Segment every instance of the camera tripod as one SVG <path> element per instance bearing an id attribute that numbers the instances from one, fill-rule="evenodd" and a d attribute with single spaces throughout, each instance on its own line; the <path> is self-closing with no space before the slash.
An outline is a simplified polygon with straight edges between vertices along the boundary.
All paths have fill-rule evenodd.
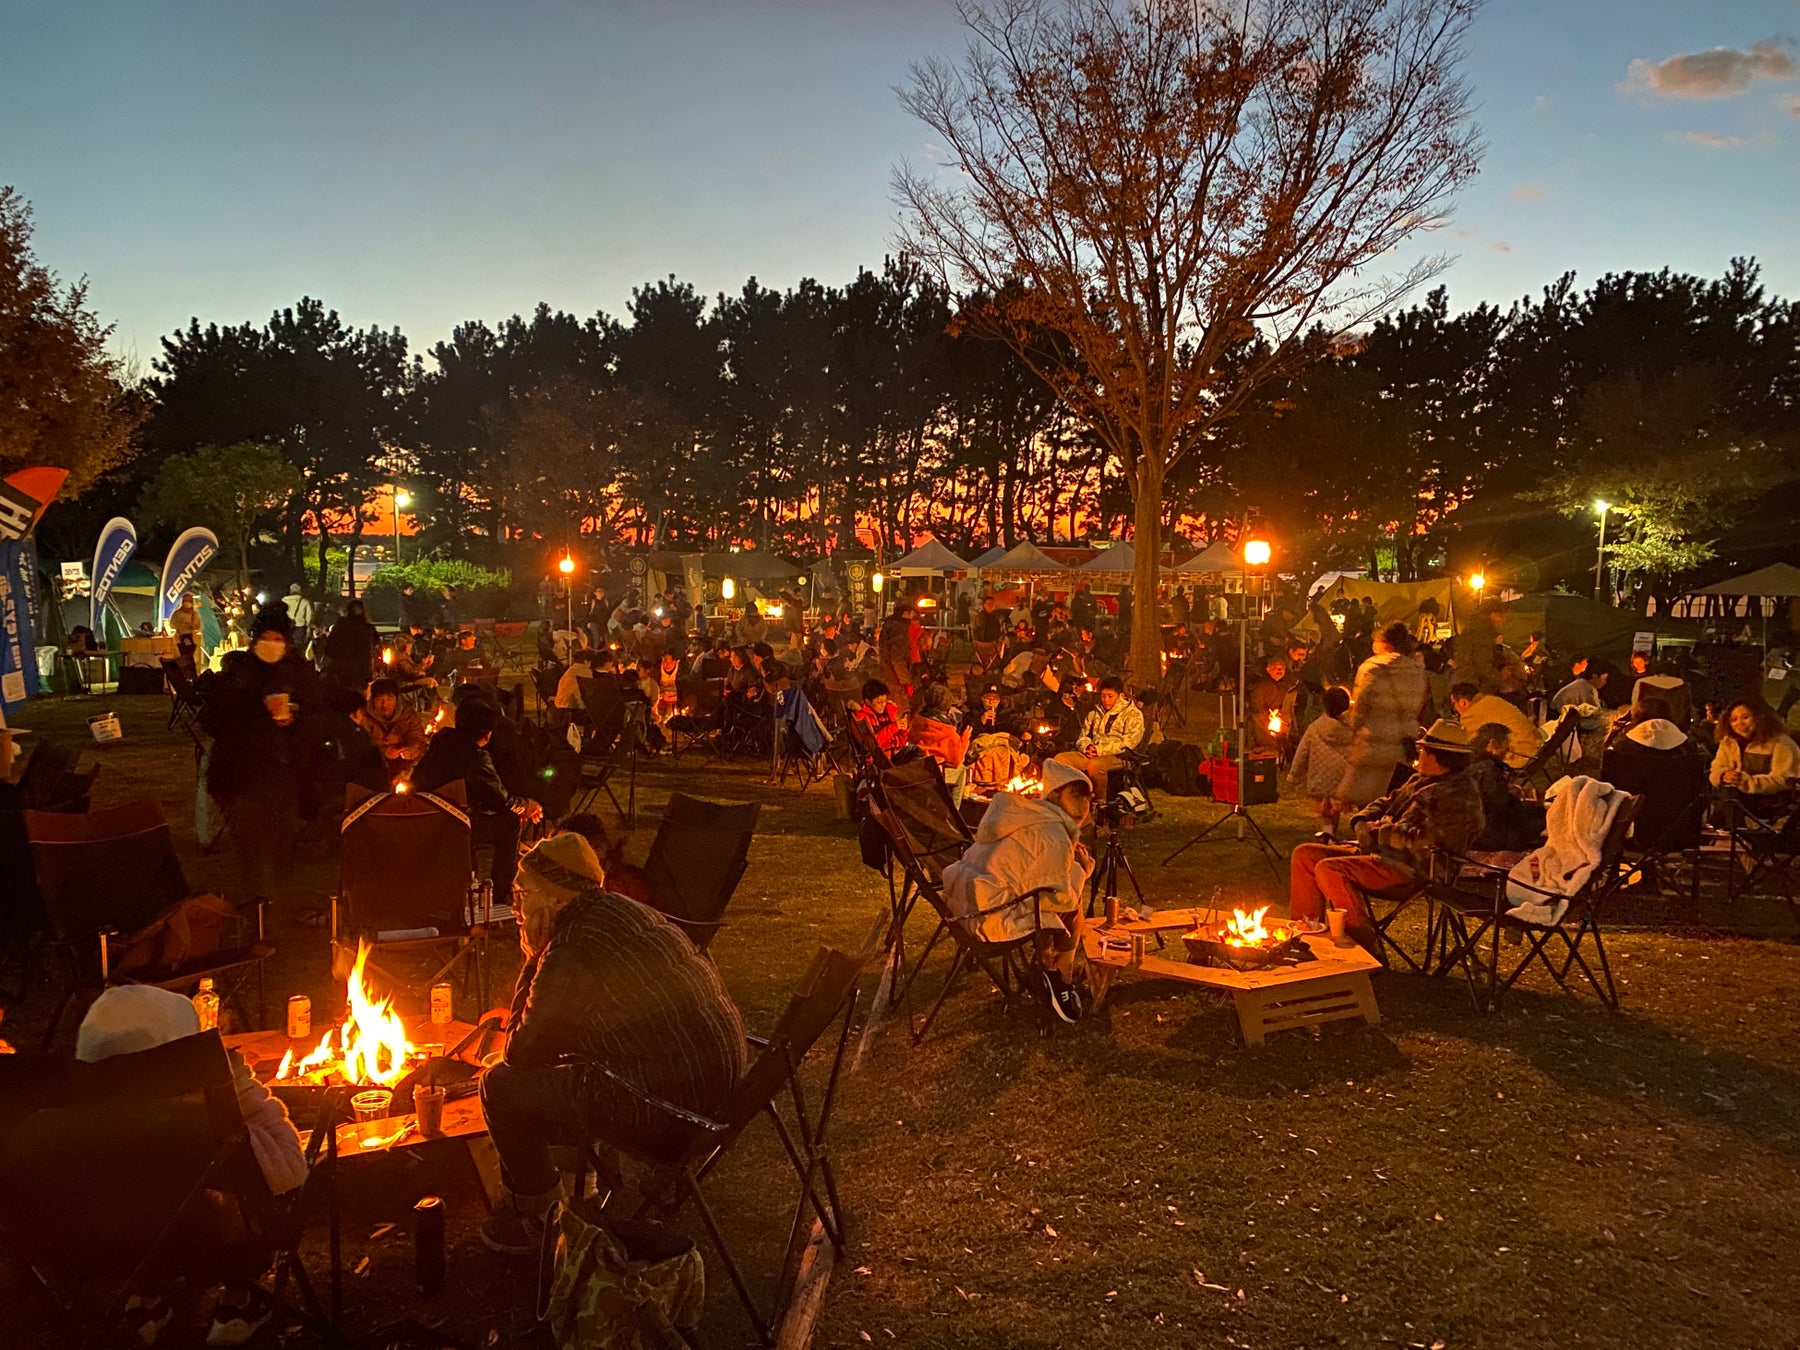
<path id="1" fill-rule="evenodd" d="M 1129 882 L 1140 906 L 1145 903 L 1145 897 L 1125 850 L 1122 835 L 1123 818 L 1108 822 L 1103 819 L 1097 826 L 1097 832 L 1103 828 L 1106 833 L 1106 842 L 1092 875 L 1086 913 L 1091 917 L 1105 911 L 1105 902 L 1118 896 L 1118 881 L 1121 870 Z"/>
<path id="2" fill-rule="evenodd" d="M 1191 847 L 1204 841 L 1217 829 L 1235 818 L 1238 822 L 1236 838 L 1240 840 L 1250 839 L 1260 849 L 1279 881 L 1281 877 L 1279 866 L 1282 856 L 1240 800 L 1232 806 L 1229 812 L 1207 825 L 1163 860 L 1165 866 Z M 1252 835 L 1245 835 L 1245 825 Z M 1240 765 L 1240 788 L 1242 781 L 1242 773 Z"/>

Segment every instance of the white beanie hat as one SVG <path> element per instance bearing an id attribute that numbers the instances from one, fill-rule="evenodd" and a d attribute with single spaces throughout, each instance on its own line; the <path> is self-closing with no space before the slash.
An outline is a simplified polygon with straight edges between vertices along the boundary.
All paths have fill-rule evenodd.
<path id="1" fill-rule="evenodd" d="M 106 989 L 90 1008 L 78 1031 L 76 1055 L 79 1061 L 93 1063 L 118 1055 L 144 1051 L 196 1034 L 201 1030 L 197 1011 L 189 999 L 171 991 L 146 985 L 127 985 Z"/>

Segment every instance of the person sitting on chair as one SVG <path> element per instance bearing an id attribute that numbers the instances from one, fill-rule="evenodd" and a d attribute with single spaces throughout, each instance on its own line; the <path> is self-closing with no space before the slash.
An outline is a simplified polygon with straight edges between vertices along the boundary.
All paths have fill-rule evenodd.
<path id="1" fill-rule="evenodd" d="M 944 867 L 944 900 L 954 914 L 974 921 L 975 935 L 988 942 L 1006 942 L 1030 936 L 1038 949 L 1044 991 L 1054 1014 L 1067 1023 L 1080 1018 L 1083 1001 L 1072 983 L 1080 941 L 1084 895 L 1095 862 L 1078 840 L 1092 807 L 1092 789 L 1085 773 L 1053 759 L 1042 766 L 1042 795 L 1033 797 L 1002 791 L 995 795 L 963 857 Z"/>
<path id="2" fill-rule="evenodd" d="M 1372 802 L 1351 819 L 1360 844 L 1304 843 L 1295 848 L 1290 858 L 1290 916 L 1323 923 L 1327 906 L 1346 911 L 1346 932 L 1373 954 L 1379 950 L 1379 938 L 1361 892 L 1399 886 L 1428 876 L 1432 852 L 1466 853 L 1485 825 L 1479 789 L 1467 772 L 1474 737 L 1460 726 L 1439 719 L 1420 740 L 1417 770 L 1399 789 Z"/>
<path id="3" fill-rule="evenodd" d="M 1146 728 L 1142 711 L 1125 695 L 1122 678 L 1110 674 L 1100 681 L 1097 706 L 1087 714 L 1074 750 L 1058 755 L 1057 759 L 1086 773 L 1093 785 L 1095 796 L 1102 802 L 1108 801 L 1107 788 L 1109 772 L 1125 767 L 1124 755 L 1139 748 L 1144 743 Z"/>
<path id="4" fill-rule="evenodd" d="M 1713 786 L 1761 815 L 1784 812 L 1793 801 L 1793 790 L 1800 781 L 1800 749 L 1770 708 L 1759 701 L 1740 700 L 1731 704 L 1717 724 L 1717 749 L 1708 775 Z"/>
<path id="5" fill-rule="evenodd" d="M 891 696 L 887 685 L 880 680 L 870 679 L 863 686 L 861 693 L 862 701 L 852 714 L 867 730 L 883 751 L 891 756 L 907 743 L 905 722 Z"/>
<path id="6" fill-rule="evenodd" d="M 1290 669 L 1285 653 L 1268 656 L 1264 663 L 1265 674 L 1252 685 L 1249 700 L 1251 741 L 1258 751 L 1276 754 L 1284 759 L 1290 759 L 1303 730 L 1294 725 L 1296 720 L 1292 699 L 1299 687 L 1298 674 Z M 1271 716 L 1276 717 L 1279 730 L 1269 730 Z"/>
<path id="7" fill-rule="evenodd" d="M 413 788 L 428 793 L 458 779 L 464 783 L 473 845 L 489 844 L 493 850 L 490 872 L 496 906 L 510 904 L 519 861 L 518 849 L 521 818 L 534 823 L 542 819 L 542 808 L 537 802 L 510 796 L 486 748 L 501 718 L 499 708 L 482 697 L 469 697 L 458 710 L 455 724 L 438 730 L 412 772 Z"/>
<path id="8" fill-rule="evenodd" d="M 524 960 L 512 1000 L 504 1059 L 483 1074 L 479 1088 L 484 1118 L 499 1159 L 506 1201 L 481 1227 L 482 1240 L 492 1251 L 511 1256 L 537 1256 L 546 1214 L 559 1197 L 559 1179 L 549 1151 L 554 1144 L 603 1142 L 651 1154 L 679 1149 L 686 1129 L 651 1099 L 717 1119 L 746 1068 L 746 1030 L 712 963 L 697 951 L 677 926 L 649 907 L 606 890 L 606 875 L 592 848 L 578 834 L 564 833 L 540 842 L 521 862 L 517 912 Z"/>
<path id="9" fill-rule="evenodd" d="M 427 734 L 423 720 L 412 707 L 401 702 L 398 683 L 388 678 L 380 678 L 371 683 L 367 704 L 356 713 L 356 720 L 381 755 L 390 781 L 398 780 L 427 750 Z"/>
<path id="10" fill-rule="evenodd" d="M 1460 725 L 1472 732 L 1488 724 L 1500 724 L 1506 728 L 1508 735 L 1506 762 L 1509 767 L 1520 768 L 1529 765 L 1543 745 L 1544 736 L 1537 726 L 1513 703 L 1494 694 L 1483 694 L 1474 682 L 1462 681 L 1451 686 L 1450 699 Z"/>
<path id="11" fill-rule="evenodd" d="M 1471 846 L 1475 850 L 1511 852 L 1532 850 L 1542 841 L 1546 811 L 1542 804 L 1524 800 L 1515 787 L 1508 757 L 1512 730 L 1501 722 L 1478 724 L 1473 733 L 1474 744 L 1468 773 L 1475 783 L 1482 802 L 1484 830 Z"/>

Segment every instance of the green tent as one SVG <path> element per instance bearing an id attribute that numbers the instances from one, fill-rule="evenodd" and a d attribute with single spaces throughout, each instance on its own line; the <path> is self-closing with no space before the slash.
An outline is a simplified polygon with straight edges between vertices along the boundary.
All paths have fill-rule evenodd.
<path id="1" fill-rule="evenodd" d="M 1507 605 L 1501 629 L 1502 639 L 1515 650 L 1524 650 L 1532 632 L 1541 632 L 1550 648 L 1561 656 L 1583 651 L 1622 662 L 1631 650 L 1634 633 L 1654 628 L 1652 622 L 1633 612 L 1620 610 L 1580 595 L 1558 592 L 1531 593 Z"/>

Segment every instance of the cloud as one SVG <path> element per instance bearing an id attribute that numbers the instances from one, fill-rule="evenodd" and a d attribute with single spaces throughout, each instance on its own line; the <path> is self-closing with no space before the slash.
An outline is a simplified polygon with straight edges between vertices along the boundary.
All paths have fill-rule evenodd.
<path id="1" fill-rule="evenodd" d="M 1495 241 L 1488 246 L 1497 253 L 1509 254 L 1513 252 L 1512 246 L 1508 243 L 1504 241 Z"/>
<path id="2" fill-rule="evenodd" d="M 1641 59 L 1632 60 L 1621 88 L 1625 93 L 1689 100 L 1709 100 L 1746 93 L 1760 79 L 1783 81 L 1795 77 L 1797 65 L 1781 39 L 1771 38 L 1760 41 L 1745 49 L 1719 47 L 1698 53 L 1673 56 L 1657 64 Z"/>
<path id="3" fill-rule="evenodd" d="M 1800 94 L 1788 94 L 1782 96 L 1778 101 L 1778 105 L 1782 111 L 1793 116 L 1800 117 Z"/>
<path id="4" fill-rule="evenodd" d="M 1512 190 L 1510 195 L 1512 200 L 1524 203 L 1538 203 L 1547 200 L 1548 190 L 1540 183 L 1524 183 L 1515 186 Z"/>
<path id="5" fill-rule="evenodd" d="M 1475 237 L 1478 232 L 1471 228 L 1462 228 L 1455 231 L 1455 237 L 1462 239 L 1471 239 Z"/>
<path id="6" fill-rule="evenodd" d="M 1551 101 L 1548 95 L 1540 94 L 1534 98 L 1529 110 L 1533 114 L 1546 112 L 1549 108 Z"/>
<path id="7" fill-rule="evenodd" d="M 1766 130 L 1755 138 L 1749 138 L 1700 130 L 1690 130 L 1682 139 L 1691 144 L 1714 150 L 1732 150 L 1770 144 L 1773 140 L 1772 134 Z"/>

